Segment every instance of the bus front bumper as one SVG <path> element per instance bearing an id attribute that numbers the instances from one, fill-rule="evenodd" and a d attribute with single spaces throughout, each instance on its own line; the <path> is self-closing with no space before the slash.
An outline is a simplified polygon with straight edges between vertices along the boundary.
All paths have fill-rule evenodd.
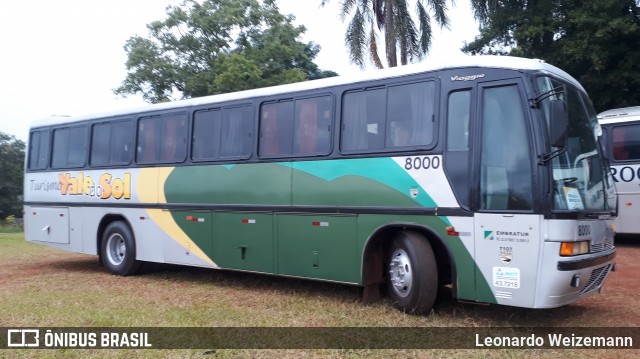
<path id="1" fill-rule="evenodd" d="M 542 275 L 542 284 L 540 287 L 541 291 L 537 293 L 535 308 L 555 308 L 572 302 L 600 291 L 608 274 L 615 268 L 615 263 L 616 251 L 614 249 L 602 253 L 592 254 L 585 258 L 575 259 L 567 259 L 556 256 L 555 266 L 547 266 Z M 551 251 L 558 253 L 555 248 Z"/>

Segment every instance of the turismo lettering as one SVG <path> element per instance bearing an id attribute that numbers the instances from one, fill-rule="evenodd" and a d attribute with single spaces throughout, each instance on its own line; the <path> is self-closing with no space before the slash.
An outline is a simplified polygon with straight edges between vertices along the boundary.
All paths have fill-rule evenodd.
<path id="1" fill-rule="evenodd" d="M 105 173 L 100 176 L 97 183 L 92 177 L 80 171 L 75 177 L 70 173 L 59 174 L 58 177 L 60 185 L 60 193 L 63 195 L 84 195 L 94 198 L 107 199 L 111 198 L 118 199 L 131 199 L 131 173 L 124 173 L 123 178 L 115 177 L 109 173 Z"/>

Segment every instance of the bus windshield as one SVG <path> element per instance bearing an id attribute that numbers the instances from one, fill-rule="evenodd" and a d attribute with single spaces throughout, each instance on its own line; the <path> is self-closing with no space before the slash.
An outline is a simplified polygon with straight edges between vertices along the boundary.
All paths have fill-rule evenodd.
<path id="1" fill-rule="evenodd" d="M 584 92 L 571 85 L 547 76 L 537 78 L 538 94 L 544 94 L 555 90 L 554 94 L 539 102 L 549 129 L 550 115 L 550 100 L 557 99 L 566 101 L 568 116 L 568 140 L 565 149 L 552 160 L 554 191 L 553 209 L 577 211 L 585 210 L 610 212 L 616 210 L 616 199 L 610 172 L 599 143 L 599 137 L 602 132 L 598 124 L 596 114 L 590 101 Z"/>

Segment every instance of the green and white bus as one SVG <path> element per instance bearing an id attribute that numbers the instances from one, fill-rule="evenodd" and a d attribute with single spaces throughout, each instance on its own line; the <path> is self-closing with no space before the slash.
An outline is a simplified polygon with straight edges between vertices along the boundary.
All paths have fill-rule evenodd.
<path id="1" fill-rule="evenodd" d="M 614 181 L 619 201 L 619 209 L 615 224 L 616 234 L 631 236 L 636 236 L 640 234 L 640 114 L 640 106 L 607 110 L 598 115 L 599 122 L 603 130 L 604 144 L 606 153 L 611 165 L 611 174 Z"/>
<path id="2" fill-rule="evenodd" d="M 134 275 L 141 262 L 155 262 L 264 273 L 352 284 L 364 287 L 363 302 L 377 300 L 384 285 L 397 309 L 413 313 L 430 313 L 437 292 L 447 285 L 458 300 L 534 308 L 558 307 L 598 291 L 614 265 L 615 251 L 611 226 L 616 213 L 616 199 L 610 172 L 600 153 L 596 115 L 583 87 L 568 74 L 541 61 L 509 57 L 466 57 L 439 64 L 424 64 L 160 104 L 133 110 L 70 118 L 53 118 L 35 122 L 31 128 L 25 179 L 24 203 L 26 240 L 69 251 L 97 255 L 112 274 Z"/>

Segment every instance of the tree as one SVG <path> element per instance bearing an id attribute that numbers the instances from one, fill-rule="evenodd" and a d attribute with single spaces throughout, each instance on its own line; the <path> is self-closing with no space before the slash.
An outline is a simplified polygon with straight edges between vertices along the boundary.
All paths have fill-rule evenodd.
<path id="1" fill-rule="evenodd" d="M 21 216 L 22 212 L 21 206 L 23 187 L 23 177 L 25 150 L 25 143 L 14 136 L 10 136 L 4 133 L 0 132 L 0 218 L 4 218 L 10 215 Z"/>
<path id="2" fill-rule="evenodd" d="M 541 0 L 535 1 L 513 0 L 498 1 L 492 0 L 471 0 L 475 16 L 480 24 L 480 33 L 476 39 L 464 47 L 463 52 L 474 53 L 505 54 L 542 59 L 563 69 L 580 81 L 589 93 L 598 111 L 614 108 L 640 104 L 640 93 L 636 89 L 640 88 L 640 0 Z"/>
<path id="3" fill-rule="evenodd" d="M 297 39 L 307 30 L 302 26 L 292 25 L 293 16 L 280 14 L 274 0 L 185 0 L 180 6 L 167 6 L 167 18 L 147 25 L 149 38 L 134 36 L 127 41 L 124 47 L 128 57 L 126 64 L 128 74 L 120 86 L 113 92 L 121 95 L 141 93 L 148 102 L 161 102 L 173 99 L 177 93 L 184 98 L 188 98 L 338 75 L 332 71 L 321 71 L 313 61 L 321 48 L 315 43 L 302 43 Z"/>
<path id="4" fill-rule="evenodd" d="M 417 27 L 409 9 L 410 1 L 404 0 L 343 0 L 339 16 L 343 22 L 348 16 L 352 16 L 345 35 L 345 43 L 348 48 L 351 62 L 361 67 L 365 66 L 365 57 L 368 56 L 372 63 L 378 68 L 384 67 L 378 53 L 378 40 L 376 28 L 384 34 L 385 52 L 388 67 L 395 67 L 398 63 L 398 50 L 400 57 L 400 64 L 405 65 L 409 62 L 421 60 L 427 53 L 431 44 L 432 36 L 430 8 L 439 27 L 449 27 L 449 19 L 446 13 L 448 9 L 445 0 L 415 0 L 415 7 L 418 20 Z M 322 7 L 330 0 L 321 0 Z"/>

